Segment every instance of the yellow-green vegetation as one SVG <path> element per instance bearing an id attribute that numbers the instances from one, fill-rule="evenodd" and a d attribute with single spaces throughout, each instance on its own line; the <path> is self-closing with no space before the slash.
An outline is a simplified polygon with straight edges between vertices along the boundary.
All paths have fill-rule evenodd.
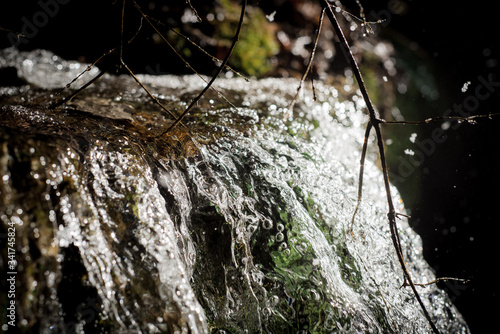
<path id="1" fill-rule="evenodd" d="M 230 59 L 229 64 L 233 67 L 247 75 L 258 77 L 263 75 L 272 69 L 271 58 L 277 54 L 279 50 L 279 46 L 271 24 L 266 18 L 261 9 L 250 6 L 247 8 L 243 27 L 237 44 Z M 240 15 L 240 5 L 230 0 L 219 0 L 219 6 L 216 10 L 224 15 L 224 20 L 214 22 L 215 27 L 214 37 L 219 41 L 219 46 L 229 48 L 236 30 Z"/>

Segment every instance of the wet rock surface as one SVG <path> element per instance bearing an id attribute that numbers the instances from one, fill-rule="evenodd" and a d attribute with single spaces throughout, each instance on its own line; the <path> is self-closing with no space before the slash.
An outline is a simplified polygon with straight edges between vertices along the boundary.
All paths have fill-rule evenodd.
<path id="1" fill-rule="evenodd" d="M 220 79 L 179 127 L 158 137 L 172 122 L 168 114 L 152 102 L 130 77 L 106 76 L 63 106 L 49 110 L 50 103 L 70 93 L 54 94 L 86 67 L 81 64 L 65 61 L 43 50 L 19 55 L 12 49 L 2 51 L 3 67 L 16 69 L 18 85 L 2 87 L 0 118 L 0 214 L 2 233 L 15 229 L 17 327 L 21 332 L 198 333 L 298 333 L 426 333 L 431 331 L 409 288 L 401 288 L 403 277 L 390 239 L 382 177 L 372 153 L 365 169 L 364 198 L 354 226 L 354 238 L 348 233 L 357 195 L 358 166 L 366 118 L 362 111 L 365 104 L 357 94 L 347 96 L 333 87 L 316 85 L 317 102 L 306 89 L 291 112 L 287 108 L 297 89 L 297 80 L 269 79 L 248 82 L 242 79 Z M 178 115 L 206 84 L 197 76 L 144 76 L 139 77 L 168 110 Z M 418 289 L 438 328 L 445 333 L 469 333 L 466 323 L 443 291 L 433 285 Z M 423 258 L 421 240 L 402 219 L 399 228 L 407 262 L 416 283 L 433 281 L 435 275 Z M 10 258 L 5 244 L 2 249 L 2 271 L 6 273 Z M 394 188 L 398 211 L 405 208 Z M 83 76 L 77 87 L 90 77 Z"/>

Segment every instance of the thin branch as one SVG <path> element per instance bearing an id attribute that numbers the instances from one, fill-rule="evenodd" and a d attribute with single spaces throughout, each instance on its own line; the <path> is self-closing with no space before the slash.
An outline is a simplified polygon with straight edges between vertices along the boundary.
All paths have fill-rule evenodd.
<path id="1" fill-rule="evenodd" d="M 10 29 L 4 28 L 0 26 L 0 31 L 2 32 L 9 33 L 9 35 L 10 35 L 14 34 L 18 41 L 21 37 L 25 38 L 25 35 L 23 33 L 16 31 Z"/>
<path id="2" fill-rule="evenodd" d="M 206 92 L 217 78 L 229 60 L 230 56 L 238 41 L 240 32 L 242 27 L 245 13 L 247 0 L 242 0 L 242 5 L 240 17 L 238 25 L 231 45 L 222 63 L 210 81 L 200 93 L 190 104 L 183 113 L 169 128 L 158 136 L 162 136 L 167 133 L 175 127 L 187 114 L 190 110 Z"/>
<path id="3" fill-rule="evenodd" d="M 183 38 L 206 55 L 211 58 L 214 62 L 218 63 L 222 63 L 222 60 L 212 55 L 192 40 L 192 39 L 176 30 L 172 28 L 169 28 L 169 30 L 181 37 Z M 248 82 L 251 80 L 249 79 L 241 73 L 237 71 L 227 64 L 225 66 L 227 69 L 243 79 Z"/>
<path id="4" fill-rule="evenodd" d="M 118 49 L 114 48 L 109 50 L 101 56 L 91 64 L 86 67 L 86 69 L 79 74 L 70 82 L 64 87 L 55 93 L 55 95 L 59 95 L 66 89 L 70 88 L 72 84 L 78 80 L 80 78 L 87 72 L 88 72 L 95 66 L 104 58 L 109 55 L 113 53 Z"/>
<path id="5" fill-rule="evenodd" d="M 176 55 L 185 65 L 185 66 L 191 70 L 207 84 L 201 95 L 203 95 L 209 88 L 213 90 L 231 106 L 232 108 L 237 109 L 235 105 L 230 102 L 225 96 L 214 88 L 211 83 L 216 80 L 212 78 L 212 82 L 208 82 L 202 75 L 195 70 L 192 66 L 173 46 L 158 29 L 153 23 L 151 18 L 143 12 L 141 8 L 136 1 L 133 1 L 134 5 L 138 11 L 141 15 L 146 21 L 160 37 L 171 49 Z M 216 75 L 218 76 L 227 63 L 227 61 L 222 64 L 218 70 Z M 193 100 L 196 102 L 202 97 L 200 95 Z M 177 119 L 173 122 L 176 126 L 180 120 Z M 159 135 L 161 136 L 170 130 L 168 128 L 166 131 Z M 189 107 L 190 110 L 194 103 Z M 181 116 L 181 120 L 182 118 L 185 116 Z"/>
<path id="6" fill-rule="evenodd" d="M 355 17 L 351 13 L 350 15 L 361 22 L 361 25 L 365 28 L 365 32 L 369 34 L 373 34 L 373 30 L 371 27 L 372 25 L 379 24 L 385 21 L 386 20 L 371 21 L 367 21 L 365 13 L 364 8 L 359 0 L 355 0 L 360 10 L 360 18 Z"/>
<path id="7" fill-rule="evenodd" d="M 89 86 L 96 81 L 103 75 L 107 72 L 107 69 L 103 70 L 101 70 L 97 75 L 85 84 L 68 96 L 56 102 L 50 104 L 48 108 L 50 109 L 54 109 L 69 101 L 84 90 Z"/>
<path id="8" fill-rule="evenodd" d="M 114 53 L 119 49 L 120 66 L 124 67 L 144 91 L 148 94 L 150 98 L 172 117 L 177 121 L 177 117 L 160 102 L 142 83 L 125 63 L 123 59 L 123 49 L 134 40 L 142 28 L 142 24 L 143 18 L 141 18 L 139 27 L 136 33 L 124 44 L 124 28 L 125 0 L 124 0 L 122 5 L 121 38 L 120 46 L 112 49 L 102 55 L 90 65 L 56 94 L 57 95 L 61 93 L 64 89 L 68 88 L 85 73 L 91 70 L 95 66 L 104 58 L 109 55 Z M 68 96 L 50 105 L 49 108 L 52 109 L 58 107 L 72 99 L 96 81 L 109 70 L 109 67 L 100 71 L 95 77 Z M 184 127 L 186 126 L 181 123 Z"/>
<path id="9" fill-rule="evenodd" d="M 385 189 L 389 211 L 387 215 L 391 233 L 391 238 L 396 251 L 399 262 L 404 274 L 405 279 L 412 289 L 415 296 L 428 322 L 434 333 L 440 333 L 431 318 L 413 282 L 410 274 L 406 266 L 397 229 L 396 220 L 396 213 L 392 198 L 391 192 L 384 146 L 380 126 L 380 120 L 371 101 L 358 66 L 347 41 L 331 7 L 328 0 L 321 1 L 323 7 L 327 9 L 327 14 L 340 42 L 340 46 L 353 71 L 366 104 L 369 112 L 370 121 L 368 126 L 372 126 L 376 134 L 380 160 L 382 167 Z"/>
<path id="10" fill-rule="evenodd" d="M 382 120 L 382 124 L 393 124 L 412 125 L 416 125 L 427 124 L 432 122 L 443 121 L 448 121 L 468 122 L 473 123 L 476 119 L 485 118 L 490 119 L 497 116 L 500 116 L 500 113 L 489 113 L 487 114 L 482 114 L 469 116 L 465 117 L 455 116 L 440 116 L 436 117 L 428 118 L 422 121 L 388 121 Z"/>
<path id="11" fill-rule="evenodd" d="M 150 17 L 143 12 L 141 8 L 137 3 L 138 2 L 134 1 L 133 2 L 136 8 L 141 15 L 146 21 L 153 29 L 158 35 L 169 47 L 184 64 L 187 67 L 205 81 L 205 80 L 192 66 L 173 46 L 158 29 L 153 23 Z"/>
<path id="12" fill-rule="evenodd" d="M 13 30 L 1 27 L 0 26 L 0 31 L 8 32 L 13 33 L 14 33 L 18 36 L 20 36 L 24 37 L 25 36 L 21 33 L 19 33 Z"/>
<path id="13" fill-rule="evenodd" d="M 325 8 L 323 8 L 320 17 L 317 30 L 313 48 L 311 52 L 307 67 L 300 81 L 297 91 L 288 108 L 290 112 L 293 112 L 293 109 L 300 92 L 302 88 L 303 82 L 304 82 L 312 67 L 313 62 L 316 51 L 323 22 L 325 12 Z"/>
<path id="14" fill-rule="evenodd" d="M 372 127 L 371 122 L 368 122 L 365 133 L 364 138 L 364 139 L 360 161 L 359 179 L 358 184 L 358 192 L 357 203 L 352 217 L 350 231 L 352 236 L 353 235 L 353 229 L 355 218 L 356 215 L 360 204 L 362 200 L 362 196 L 363 178 L 365 161 L 367 150 L 368 142 L 370 131 Z"/>
<path id="15" fill-rule="evenodd" d="M 162 104 L 147 88 L 137 77 L 133 72 L 126 64 L 122 58 L 121 63 L 121 65 L 127 70 L 132 77 L 143 90 L 148 94 L 150 98 L 166 112 L 175 120 L 178 120 L 178 117 L 175 115 Z M 186 128 L 186 127 L 182 122 L 181 124 L 182 126 Z"/>
<path id="16" fill-rule="evenodd" d="M 444 281 L 456 281 L 466 284 L 471 281 L 468 279 L 464 279 L 448 277 L 439 277 L 441 278 L 436 278 L 435 280 L 425 283 L 415 283 L 416 286 L 419 286 L 424 287 L 429 285 L 436 284 L 439 282 Z M 408 285 L 403 285 L 403 287 L 406 286 Z"/>
<path id="17" fill-rule="evenodd" d="M 121 19 L 120 38 L 120 60 L 124 59 L 123 58 L 124 39 L 124 28 L 125 10 L 125 1 L 127 0 L 123 0 L 122 3 Z"/>
<path id="18" fill-rule="evenodd" d="M 120 62 L 122 59 L 122 54 L 124 46 L 129 45 L 137 36 L 142 28 L 142 17 L 141 19 L 139 27 L 136 32 L 124 45 L 122 41 L 119 47 L 112 48 L 103 54 L 96 60 L 91 64 L 87 66 L 85 70 L 80 73 L 70 82 L 64 87 L 54 94 L 59 95 L 66 89 L 70 88 L 72 84 L 82 77 L 85 73 L 90 71 L 93 67 L 100 63 L 104 58 L 114 53 L 118 50 L 120 50 Z M 109 66 L 105 69 L 100 71 L 95 77 L 78 89 L 68 96 L 50 105 L 49 108 L 53 109 L 60 106 L 73 98 L 84 90 L 97 80 L 103 75 L 110 70 L 111 66 Z M 122 15 L 124 15 L 123 8 L 122 9 Z M 123 40 L 123 35 L 121 37 Z"/>
<path id="19" fill-rule="evenodd" d="M 124 67 L 141 88 L 146 92 L 151 99 L 172 117 L 177 121 L 177 116 L 175 115 L 162 104 L 147 88 L 137 77 L 124 61 L 123 57 L 124 39 L 124 33 L 125 11 L 125 0 L 123 0 L 122 4 L 121 21 L 121 29 L 120 52 L 119 58 L 120 62 L 120 66 Z M 140 25 L 138 30 L 134 36 L 127 42 L 127 46 L 137 35 L 142 28 L 143 16 L 140 20 Z"/>
<path id="20" fill-rule="evenodd" d="M 191 3 L 191 1 L 190 0 L 186 0 L 187 5 L 188 4 L 191 9 L 193 13 L 197 18 L 198 22 L 202 22 L 202 20 L 198 13 L 194 7 Z"/>
<path id="21" fill-rule="evenodd" d="M 312 75 L 310 78 L 311 82 L 311 86 L 313 97 L 313 101 L 317 101 L 316 89 L 315 88 L 314 82 L 314 78 Z"/>
<path id="22" fill-rule="evenodd" d="M 364 10 L 364 8 L 359 0 L 355 0 L 360 10 L 360 17 L 362 21 L 363 22 L 367 22 Z"/>
<path id="23" fill-rule="evenodd" d="M 149 20 L 154 21 L 159 25 L 164 26 L 170 31 L 179 36 L 191 44 L 207 56 L 211 58 L 214 62 L 218 63 L 222 63 L 222 60 L 214 56 L 208 52 L 198 44 L 196 43 L 189 37 L 172 27 L 155 18 L 152 17 L 144 13 L 143 15 L 147 17 Z M 250 80 L 242 74 L 226 64 L 226 68 L 230 71 L 231 71 L 238 76 L 242 78 L 246 81 L 249 82 Z"/>
<path id="24" fill-rule="evenodd" d="M 361 23 L 362 27 L 364 27 L 367 34 L 372 34 L 374 30 L 370 27 L 373 25 L 382 23 L 386 20 L 383 19 L 375 21 L 367 21 L 366 18 L 363 6 L 359 0 L 355 0 L 360 10 L 360 17 L 357 16 L 341 7 L 331 4 L 330 5 L 331 7 L 340 9 L 342 12 L 348 15 L 357 21 Z"/>

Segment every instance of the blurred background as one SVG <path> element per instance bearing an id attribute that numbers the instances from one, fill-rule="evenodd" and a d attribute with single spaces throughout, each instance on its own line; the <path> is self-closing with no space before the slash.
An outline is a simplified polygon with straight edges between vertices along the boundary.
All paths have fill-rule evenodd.
<path id="1" fill-rule="evenodd" d="M 500 308 L 496 300 L 500 291 L 497 275 L 500 223 L 497 210 L 500 185 L 499 117 L 476 119 L 476 123 L 434 122 L 424 125 L 384 125 L 392 181 L 399 189 L 411 215 L 410 224 L 423 237 L 424 256 L 439 276 L 470 279 L 469 283 L 448 282 L 440 283 L 466 319 L 473 333 L 490 332 Z M 341 2 L 348 14 L 338 15 L 358 59 L 371 95 L 383 117 L 394 120 L 422 120 L 429 117 L 474 115 L 500 113 L 500 50 L 497 36 L 500 13 L 485 1 L 456 1 L 448 5 L 428 0 L 393 0 L 361 1 L 367 21 L 384 21 L 370 26 L 375 34 L 368 34 L 358 19 L 361 15 L 357 1 Z M 0 48 L 15 46 L 22 50 L 47 49 L 64 58 L 92 62 L 111 48 L 121 45 L 121 2 L 89 0 L 53 0 L 3 2 L 0 6 Z M 272 76 L 301 78 L 312 48 L 320 12 L 319 1 L 293 0 L 251 0 L 244 31 L 230 65 L 245 75 L 259 77 Z M 144 12 L 161 21 L 158 26 L 165 38 L 199 73 L 212 74 L 217 64 L 177 33 L 182 33 L 217 57 L 223 58 L 229 46 L 239 15 L 238 3 L 227 0 L 212 1 L 190 0 L 195 12 L 185 0 L 138 1 Z M 158 74 L 171 73 L 192 73 L 156 32 L 143 21 L 140 33 L 125 49 L 124 60 L 138 73 Z M 333 42 L 336 38 L 325 21 L 312 74 L 314 80 L 330 83 L 342 82 L 352 76 L 342 55 Z M 140 16 L 131 4 L 127 4 L 124 31 L 125 41 L 135 35 L 141 24 Z M 3 69 L 0 73 L 0 85 L 14 84 L 15 75 Z M 117 56 L 107 58 L 99 67 L 116 64 Z"/>

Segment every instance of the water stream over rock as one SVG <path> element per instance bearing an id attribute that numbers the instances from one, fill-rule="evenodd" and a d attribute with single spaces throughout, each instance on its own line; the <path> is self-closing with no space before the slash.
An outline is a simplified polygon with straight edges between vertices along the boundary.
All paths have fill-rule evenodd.
<path id="1" fill-rule="evenodd" d="M 366 118 L 362 98 L 356 94 L 349 96 L 332 87 L 316 84 L 317 101 L 306 89 L 292 112 L 286 109 L 297 89 L 296 80 L 272 79 L 246 81 L 242 79 L 220 79 L 214 84 L 218 92 L 210 91 L 180 126 L 162 137 L 157 136 L 172 122 L 167 114 L 155 105 L 130 77 L 107 75 L 62 107 L 52 110 L 47 108 L 57 88 L 63 87 L 86 67 L 82 64 L 66 61 L 44 50 L 24 54 L 11 49 L 0 51 L 0 67 L 12 67 L 26 84 L 1 88 L 0 133 L 0 215 L 3 234 L 14 225 L 16 256 L 16 324 L 21 332 L 68 333 L 427 333 L 431 330 L 410 289 L 401 287 L 403 277 L 390 237 L 383 180 L 373 151 L 365 168 L 364 199 L 357 216 L 353 237 L 348 233 L 357 195 L 357 174 Z M 139 78 L 169 110 L 179 114 L 206 83 L 197 76 L 143 76 Z M 469 333 L 466 323 L 443 291 L 434 285 L 418 288 L 438 328 L 444 333 Z M 432 270 L 423 258 L 421 240 L 402 218 L 398 223 L 406 259 L 416 283 L 435 280 Z M 8 271 L 7 246 L 2 246 L 2 272 Z M 405 211 L 397 191 L 392 189 L 399 211 Z M 98 71 L 91 70 L 73 85 L 80 84 Z M 8 298 L 2 289 L 2 301 Z"/>

